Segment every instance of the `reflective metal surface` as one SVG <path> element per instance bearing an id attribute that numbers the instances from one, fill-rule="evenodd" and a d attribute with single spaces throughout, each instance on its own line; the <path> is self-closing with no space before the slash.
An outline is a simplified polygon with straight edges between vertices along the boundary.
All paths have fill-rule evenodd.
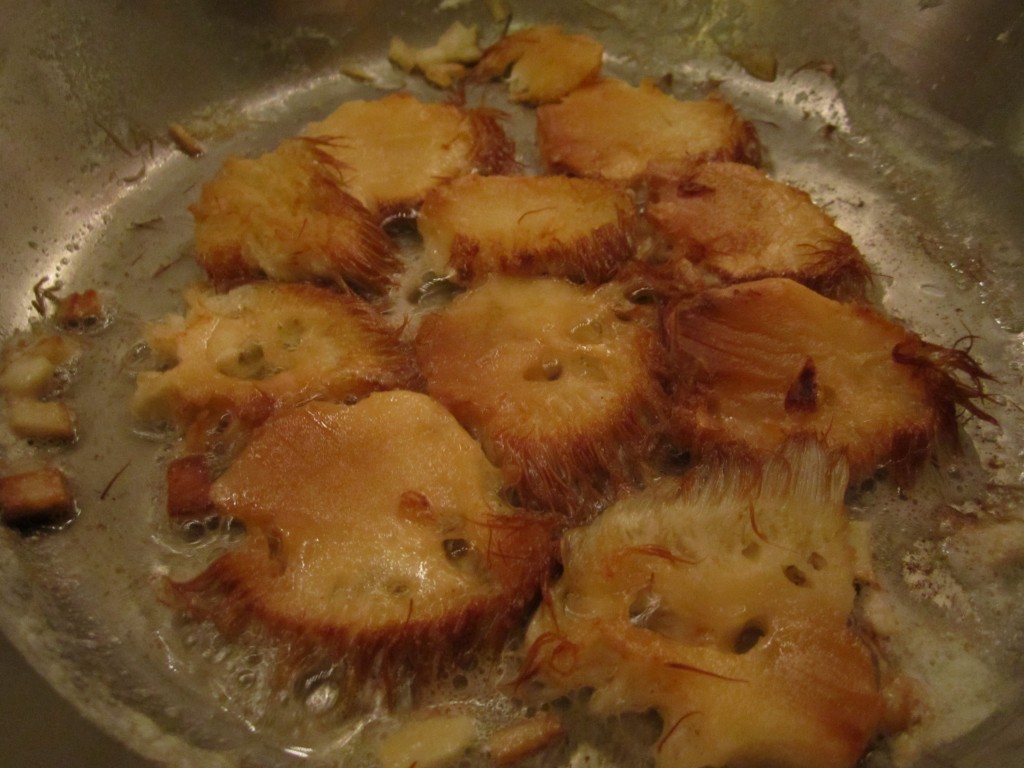
<path id="1" fill-rule="evenodd" d="M 476 21 L 492 40 L 501 30 L 482 0 L 459 3 L 333 0 L 194 0 L 190 2 L 49 0 L 5 3 L 0 40 L 0 335 L 24 328 L 32 317 L 33 285 L 46 276 L 76 290 L 98 285 L 115 304 L 118 318 L 75 383 L 88 450 L 58 459 L 76 479 L 82 515 L 68 531 L 35 540 L 0 530 L 0 625 L 18 651 L 89 718 L 151 759 L 173 765 L 303 765 L 270 737 L 197 693 L 196 671 L 182 670 L 154 596 L 169 543 L 159 535 L 159 446 L 135 433 L 124 409 L 132 383 L 123 361 L 144 321 L 176 307 L 176 288 L 196 276 L 187 258 L 191 224 L 185 206 L 228 154 L 264 150 L 347 97 L 373 95 L 375 89 L 339 74 L 347 63 L 366 67 L 389 86 L 402 84 L 382 56 L 392 33 L 425 44 L 455 19 Z M 841 3 L 758 0 L 629 3 L 606 0 L 512 3 L 516 21 L 556 21 L 600 37 L 612 55 L 609 65 L 627 74 L 673 72 L 682 90 L 726 73 L 725 93 L 758 119 L 774 165 L 826 203 L 867 254 L 882 263 L 897 248 L 913 255 L 885 265 L 885 305 L 908 313 L 924 336 L 950 343 L 968 327 L 981 337 L 977 351 L 1013 395 L 1020 393 L 1024 300 L 1024 6 L 1000 0 L 859 0 Z M 0 756 L 5 765 L 145 765 L 53 704 L 52 695 L 0 646 L 0 721 Z M 1024 697 L 1019 695 L 966 739 L 920 760 L 921 768 L 1007 768 L 1024 764 Z M 994 434 L 975 426 L 971 439 L 992 442 L 1004 462 L 995 480 L 1008 486 L 1024 482 L 1019 414 L 1006 404 L 1003 431 Z M 777 56 L 781 81 L 762 84 L 733 64 L 751 47 Z M 172 121 L 194 127 L 209 151 L 197 161 L 180 154 L 166 135 Z M 4 443 L 4 463 L 15 449 Z"/>

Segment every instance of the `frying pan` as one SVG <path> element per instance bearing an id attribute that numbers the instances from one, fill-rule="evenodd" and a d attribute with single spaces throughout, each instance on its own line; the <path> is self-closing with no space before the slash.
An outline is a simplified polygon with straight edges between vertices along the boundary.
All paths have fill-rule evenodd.
<path id="1" fill-rule="evenodd" d="M 0 531 L 0 626 L 17 652 L 92 723 L 150 761 L 188 766 L 316 764 L 301 742 L 264 728 L 236 695 L 259 671 L 259 660 L 241 660 L 193 635 L 193 656 L 178 648 L 182 632 L 155 598 L 158 578 L 184 545 L 169 534 L 160 509 L 161 442 L 139 432 L 126 413 L 142 323 L 178 308 L 178 290 L 199 275 L 189 259 L 191 224 L 186 208 L 227 155 L 264 151 L 343 101 L 406 86 L 430 93 L 393 70 L 383 56 L 392 34 L 426 45 L 454 20 L 478 24 L 485 39 L 495 40 L 503 27 L 483 0 L 456 2 L 321 0 L 132 0 L 6 2 L 0 32 L 0 328 L 5 338 L 34 319 L 33 289 L 43 278 L 67 291 L 98 287 L 115 312 L 109 328 L 84 338 L 87 350 L 69 392 L 83 438 L 79 447 L 52 455 L 73 480 L 81 514 L 66 530 L 35 537 Z M 902 589 L 900 559 L 916 546 L 942 543 L 939 511 L 955 509 L 997 521 L 1015 515 L 1024 500 L 1024 430 L 1020 406 L 1024 353 L 1024 7 L 1000 0 L 728 0 L 625 3 L 612 0 L 509 0 L 515 23 L 552 22 L 597 36 L 608 49 L 606 70 L 630 79 L 671 74 L 671 88 L 680 96 L 698 96 L 715 86 L 758 126 L 773 174 L 806 189 L 850 232 L 874 269 L 877 300 L 929 340 L 948 345 L 969 335 L 974 356 L 997 378 L 988 407 L 1000 424 L 965 423 L 962 453 L 926 470 L 920 484 L 895 501 L 869 489 L 852 499 L 853 511 L 876 515 L 880 579 L 896 594 Z M 973 666 L 958 677 L 962 736 L 917 758 L 919 768 L 1020 766 L 1024 761 L 1024 619 L 1020 562 L 1012 563 L 971 594 L 979 619 L 944 611 L 919 595 L 900 595 L 931 634 L 959 646 Z M 2 761 L 11 765 L 145 764 L 76 722 L 5 645 L 0 700 L 2 723 L 25 723 L 17 729 L 0 728 Z M 186 126 L 205 146 L 203 156 L 192 159 L 167 137 L 172 122 Z M 24 449 L 3 443 L 5 466 Z"/>

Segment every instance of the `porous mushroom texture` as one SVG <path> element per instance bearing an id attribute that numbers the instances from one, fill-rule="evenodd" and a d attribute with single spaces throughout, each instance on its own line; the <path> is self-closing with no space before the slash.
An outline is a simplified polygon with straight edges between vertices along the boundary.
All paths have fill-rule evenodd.
<path id="1" fill-rule="evenodd" d="M 636 467 L 647 449 L 648 434 L 663 408 L 663 394 L 652 373 L 659 359 L 656 337 L 613 284 L 594 290 L 555 279 L 534 279 L 493 276 L 480 286 L 457 297 L 448 307 L 424 319 L 415 342 L 416 354 L 429 393 L 446 405 L 481 441 L 490 458 L 504 470 L 506 480 L 528 505 L 554 510 L 576 519 L 590 514 L 620 488 L 634 481 Z"/>
<path id="2" fill-rule="evenodd" d="M 262 282 L 242 285 L 224 294 L 216 294 L 206 286 L 194 286 L 185 292 L 187 314 L 171 316 L 148 327 L 145 337 L 158 362 L 169 367 L 139 373 L 132 405 L 135 415 L 149 421 L 167 421 L 185 429 L 196 423 L 202 429 L 227 414 L 251 425 L 261 422 L 277 407 L 317 398 L 336 400 L 362 396 L 374 390 L 408 386 L 417 378 L 411 353 L 376 311 L 360 299 L 311 285 Z"/>
<path id="3" fill-rule="evenodd" d="M 653 754 L 656 765 L 689 768 L 712 766 L 782 765 L 803 768 L 853 767 L 878 731 L 885 715 L 876 661 L 850 621 L 854 603 L 853 559 L 842 502 L 847 483 L 845 465 L 809 441 L 789 446 L 758 469 L 742 464 L 705 465 L 683 479 L 667 477 L 614 504 L 590 525 L 567 532 L 562 543 L 564 571 L 529 626 L 521 684 L 530 679 L 553 697 L 584 687 L 594 689 L 588 707 L 601 714 L 656 710 L 664 723 Z"/>
<path id="4" fill-rule="evenodd" d="M 599 282 L 609 279 L 623 262 L 631 259 L 638 236 L 638 213 L 630 195 L 604 182 L 564 177 L 486 176 L 471 175 L 429 191 L 417 222 L 424 241 L 425 265 L 439 275 L 451 274 L 457 282 L 474 283 L 494 272 L 517 275 L 552 275 L 579 281 Z"/>
<path id="5" fill-rule="evenodd" d="M 398 681 L 404 673 L 421 682 L 432 677 L 437 665 L 500 645 L 522 616 L 548 572 L 554 550 L 549 519 L 512 508 L 500 500 L 501 477 L 475 442 L 445 409 L 425 395 L 404 390 L 374 394 L 354 405 L 313 403 L 277 413 L 256 431 L 250 443 L 213 486 L 210 495 L 219 513 L 245 521 L 247 533 L 240 546 L 223 555 L 198 577 L 172 587 L 186 606 L 230 629 L 256 622 L 272 633 L 345 661 L 358 679 L 373 671 L 378 687 Z"/>
<path id="6" fill-rule="evenodd" d="M 645 173 L 652 162 L 675 162 L 693 160 L 730 160 L 755 162 L 759 155 L 756 133 L 727 102 L 716 98 L 691 101 L 678 100 L 646 80 L 637 88 L 618 79 L 606 78 L 573 91 L 557 103 L 542 105 L 537 109 L 537 138 L 543 161 L 550 171 L 588 177 L 603 177 L 620 183 L 634 183 Z"/>
<path id="7" fill-rule="evenodd" d="M 284 281 L 328 281 L 370 293 L 383 293 L 401 265 L 388 238 L 365 206 L 344 190 L 341 165 L 311 141 L 289 140 L 273 151 L 253 159 L 234 157 L 227 159 L 217 175 L 203 186 L 199 201 L 190 207 L 195 220 L 195 256 L 212 281 L 224 286 L 249 278 L 267 277 Z"/>
<path id="8" fill-rule="evenodd" d="M 566 34 L 559 26 L 539 25 L 526 28 L 507 35 L 486 50 L 474 69 L 474 76 L 490 79 L 507 75 L 509 95 L 515 102 L 542 103 L 556 101 L 575 88 L 598 77 L 602 66 L 603 48 L 601 44 L 589 36 Z"/>
<path id="9" fill-rule="evenodd" d="M 959 383 L 954 375 L 963 374 L 975 383 L 983 374 L 964 352 L 932 345 L 866 306 L 836 302 L 788 279 L 773 278 L 712 290 L 679 303 L 666 314 L 666 334 L 678 380 L 672 423 L 681 441 L 701 452 L 716 447 L 756 455 L 769 454 L 793 434 L 812 434 L 847 456 L 853 476 L 862 477 L 882 465 L 892 465 L 900 481 L 906 481 L 940 436 L 954 436 L 956 404 L 978 411 L 970 401 L 981 389 L 969 383 Z"/>
<path id="10" fill-rule="evenodd" d="M 816 205 L 805 192 L 773 180 L 754 167 L 729 161 L 659 167 L 650 177 L 646 215 L 665 240 L 672 257 L 686 259 L 700 266 L 712 280 L 727 283 L 771 277 L 788 277 L 832 297 L 861 295 L 870 270 L 849 236 L 837 227 L 832 218 Z"/>
<path id="11" fill-rule="evenodd" d="M 494 110 L 465 108 L 449 103 L 424 103 L 407 94 L 392 94 L 376 101 L 347 101 L 323 120 L 307 126 L 303 133 L 342 165 L 346 189 L 364 204 L 379 218 L 405 213 L 418 207 L 429 189 L 447 180 L 470 173 L 507 173 L 515 169 L 514 146 L 498 123 L 498 115 Z"/>

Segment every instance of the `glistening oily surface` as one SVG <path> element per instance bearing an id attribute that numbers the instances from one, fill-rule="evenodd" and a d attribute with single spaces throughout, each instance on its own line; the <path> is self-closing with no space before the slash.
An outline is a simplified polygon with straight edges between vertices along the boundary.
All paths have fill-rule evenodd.
<path id="1" fill-rule="evenodd" d="M 331 713 L 331 690 L 314 682 L 282 703 L 262 660 L 203 634 L 170 626 L 166 610 L 154 601 L 153 569 L 184 555 L 211 551 L 217 544 L 187 545 L 162 522 L 161 473 L 151 458 L 162 453 L 161 442 L 131 436 L 125 409 L 132 385 L 128 375 L 111 382 L 109 371 L 131 368 L 128 351 L 141 334 L 139 322 L 178 306 L 177 290 L 198 275 L 186 259 L 163 271 L 190 238 L 190 224 L 183 212 L 193 184 L 209 176 L 229 150 L 265 149 L 347 96 L 374 94 L 371 88 L 343 94 L 335 81 L 287 95 L 293 110 L 266 113 L 270 126 L 211 150 L 200 172 L 183 158 L 171 158 L 109 217 L 106 232 L 131 230 L 143 257 L 129 272 L 154 287 L 139 318 L 120 297 L 118 276 L 103 284 L 121 310 L 108 330 L 86 337 L 89 347 L 76 372 L 71 397 L 90 406 L 77 408 L 82 445 L 60 460 L 75 481 L 83 512 L 74 525 L 54 536 L 17 544 L 4 563 L 20 562 L 8 601 L 30 601 L 26 584 L 41 580 L 50 586 L 49 604 L 33 614 L 19 604 L 20 635 L 37 634 L 48 623 L 68 638 L 37 654 L 54 658 L 68 653 L 87 665 L 83 681 L 69 684 L 98 695 L 111 683 L 116 697 L 173 730 L 189 730 L 199 745 L 213 746 L 220 727 L 242 735 L 240 719 L 254 723 L 285 762 L 284 748 L 326 757 L 339 747 L 338 723 Z M 940 712 L 951 723 L 971 724 L 999 703 L 1002 693 L 998 669 L 1020 649 L 1019 619 L 997 594 L 959 589 L 962 584 L 986 584 L 983 536 L 958 536 L 957 512 L 990 514 L 1013 505 L 1017 449 L 1008 436 L 1018 434 L 1015 410 L 995 403 L 1002 431 L 975 422 L 967 427 L 975 449 L 930 471 L 905 499 L 895 499 L 885 484 L 851 498 L 855 513 L 880 517 L 881 578 L 894 592 L 914 588 L 897 620 L 919 628 L 928 652 L 910 658 L 911 671 L 941 684 Z M 871 149 L 840 130 L 829 138 L 818 133 L 825 122 L 836 120 L 839 103 L 824 98 L 822 112 L 807 118 L 796 102 L 802 89 L 829 95 L 830 80 L 812 71 L 766 86 L 725 65 L 700 65 L 677 74 L 676 92 L 692 96 L 707 77 L 727 77 L 725 92 L 749 118 L 765 121 L 761 133 L 778 176 L 806 188 L 835 215 L 883 277 L 878 280 L 887 306 L 930 339 L 949 345 L 968 329 L 979 337 L 974 353 L 996 376 L 1012 381 L 1011 333 L 1001 329 L 978 303 L 970 277 L 948 271 L 924 255 L 920 237 L 933 234 L 908 218 L 900 200 L 876 190 Z M 129 680 L 101 669 L 104 655 L 119 669 L 121 648 L 130 648 L 135 662 Z M 227 712 L 209 724 L 195 714 L 193 699 L 210 714 L 209 701 L 223 703 Z M 167 710 L 151 697 L 168 686 L 185 705 Z M 279 707 L 304 724 L 294 730 L 286 716 L 276 732 L 266 715 Z M 620 70 L 629 79 L 651 70 L 647 66 Z M 1013 574 L 998 572 L 993 577 L 1012 585 Z M 140 717 L 141 739 L 153 735 Z M 159 225 L 130 228 L 153 220 L 164 216 Z M 948 308 L 936 313 L 937 298 Z"/>

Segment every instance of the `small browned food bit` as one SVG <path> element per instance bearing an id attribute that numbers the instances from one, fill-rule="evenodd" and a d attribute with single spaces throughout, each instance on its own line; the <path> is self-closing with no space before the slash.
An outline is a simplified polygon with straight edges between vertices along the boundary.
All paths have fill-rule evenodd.
<path id="1" fill-rule="evenodd" d="M 559 26 L 539 25 L 526 28 L 506 36 L 486 50 L 474 69 L 474 75 L 486 79 L 508 76 L 509 95 L 515 102 L 544 103 L 556 101 L 574 89 L 598 77 L 602 66 L 603 45 L 588 36 L 566 34 Z"/>
<path id="2" fill-rule="evenodd" d="M 68 336 L 54 334 L 42 336 L 16 337 L 5 346 L 2 361 L 4 366 L 0 370 L 0 392 L 11 398 L 21 398 L 38 399 L 44 396 L 58 384 L 58 373 L 60 368 L 73 362 L 80 349 L 80 344 Z"/>
<path id="3" fill-rule="evenodd" d="M 399 37 L 392 37 L 387 58 L 407 72 L 419 71 L 432 83 L 443 88 L 448 88 L 467 74 L 468 70 L 467 66 L 479 60 L 482 52 L 477 43 L 477 29 L 476 25 L 467 27 L 456 20 L 439 38 L 436 44 L 423 48 L 414 48 Z"/>
<path id="4" fill-rule="evenodd" d="M 384 293 L 400 266 L 392 244 L 369 211 L 345 189 L 341 165 L 314 142 L 291 139 L 272 152 L 253 159 L 229 157 L 216 177 L 203 186 L 200 200 L 190 208 L 195 220 L 195 249 L 197 261 L 214 282 L 222 286 L 263 276 L 282 281 L 328 281 L 369 293 Z"/>
<path id="5" fill-rule="evenodd" d="M 539 106 L 537 113 L 537 138 L 543 160 L 551 171 L 589 177 L 603 177 L 619 183 L 634 183 L 646 172 L 651 163 L 709 160 L 731 160 L 757 163 L 759 150 L 754 127 L 742 120 L 730 105 L 719 99 L 712 98 L 696 101 L 681 101 L 662 92 L 647 80 L 637 88 L 617 79 L 606 78 L 571 92 L 558 103 Z"/>
<path id="6" fill-rule="evenodd" d="M 0 519 L 7 526 L 21 528 L 59 524 L 73 517 L 75 510 L 75 501 L 66 477 L 58 468 L 47 467 L 42 469 L 0 477 Z"/>
<path id="7" fill-rule="evenodd" d="M 167 491 L 167 514 L 173 520 L 201 520 L 215 513 L 215 509 L 210 495 L 214 477 L 208 458 L 203 455 L 189 455 L 175 459 L 168 464 L 166 475 Z"/>
<path id="8" fill-rule="evenodd" d="M 493 762 L 500 766 L 509 766 L 536 754 L 558 741 L 565 734 L 561 718 L 552 713 L 543 713 L 525 720 L 514 722 L 491 735 L 486 741 L 486 751 Z"/>
<path id="9" fill-rule="evenodd" d="M 855 594 L 852 550 L 847 541 L 847 518 L 842 504 L 847 484 L 846 466 L 811 440 L 795 442 L 762 464 L 728 462 L 701 467 L 681 478 L 662 478 L 608 508 L 589 526 L 568 531 L 562 542 L 564 570 L 530 624 L 520 685 L 530 681 L 551 698 L 585 687 L 594 690 L 587 707 L 601 716 L 656 709 L 664 724 L 652 756 L 656 766 L 679 768 L 732 765 L 782 765 L 809 768 L 852 768 L 884 726 L 886 705 L 882 687 L 890 682 L 852 620 Z M 798 571 L 804 576 L 799 584 L 788 575 Z"/>
<path id="10" fill-rule="evenodd" d="M 349 101 L 321 121 L 308 125 L 303 133 L 342 166 L 346 189 L 359 200 L 379 219 L 410 212 L 419 206 L 428 190 L 445 181 L 471 173 L 508 173 L 515 169 L 514 146 L 499 124 L 496 112 L 484 109 L 467 109 L 452 104 L 424 103 L 407 94 L 394 94 L 375 101 Z"/>
<path id="11" fill-rule="evenodd" d="M 6 411 L 8 425 L 15 435 L 24 439 L 65 442 L 74 440 L 76 434 L 74 418 L 70 408 L 62 401 L 45 401 L 20 397 L 7 398 Z"/>
<path id="12" fill-rule="evenodd" d="M 98 326 L 104 321 L 105 311 L 101 297 L 95 289 L 89 289 L 83 292 L 76 292 L 61 298 L 58 302 L 54 318 L 56 323 L 63 328 L 74 330 L 85 330 Z"/>
<path id="13" fill-rule="evenodd" d="M 648 446 L 648 433 L 663 408 L 663 394 L 653 374 L 660 358 L 654 332 L 630 314 L 631 308 L 613 284 L 594 290 L 553 279 L 531 279 L 496 276 L 456 298 L 448 307 L 424 319 L 415 342 L 416 355 L 430 392 L 482 441 L 485 451 L 504 472 L 506 481 L 527 505 L 558 511 L 575 521 L 592 515 L 607 499 L 636 480 L 637 468 Z"/>
<path id="14" fill-rule="evenodd" d="M 554 550 L 550 518 L 511 508 L 500 499 L 501 477 L 469 435 L 442 406 L 419 392 L 379 392 L 352 406 L 316 403 L 281 411 L 259 428 L 238 458 L 214 484 L 211 495 L 218 512 L 245 522 L 247 535 L 239 547 L 222 556 L 194 580 L 172 586 L 188 609 L 215 620 L 227 633 L 254 622 L 296 646 L 344 660 L 356 681 L 384 687 L 399 679 L 427 682 L 445 665 L 468 654 L 497 650 L 519 623 L 548 573 Z"/>
<path id="15" fill-rule="evenodd" d="M 15 435 L 23 439 L 66 442 L 74 440 L 76 433 L 73 413 L 65 403 L 56 398 L 62 385 L 61 368 L 72 363 L 79 351 L 80 345 L 67 335 L 52 335 L 15 337 L 4 347 L 0 375 L 0 392 L 4 397 L 7 424 Z"/>
<path id="16" fill-rule="evenodd" d="M 205 150 L 197 138 L 187 129 L 182 125 L 178 123 L 171 123 L 168 128 L 168 132 L 177 147 L 184 153 L 190 157 L 197 158 L 203 155 Z"/>
<path id="17" fill-rule="evenodd" d="M 662 166 L 655 169 L 649 180 L 649 199 L 646 215 L 665 239 L 673 258 L 685 258 L 706 272 L 712 280 L 728 283 L 772 277 L 787 277 L 832 297 L 861 297 L 870 270 L 848 234 L 837 228 L 832 218 L 815 205 L 807 193 L 775 181 L 749 165 L 727 162 L 715 162 L 684 166 Z"/>
<path id="18" fill-rule="evenodd" d="M 425 264 L 437 274 L 451 274 L 460 283 L 475 283 L 492 273 L 563 277 L 582 282 L 600 282 L 610 279 L 620 265 L 632 257 L 638 235 L 638 214 L 630 196 L 603 181 L 562 177 L 487 176 L 470 175 L 429 191 L 416 223 L 424 240 Z"/>
<path id="19" fill-rule="evenodd" d="M 957 405 L 984 416 L 970 400 L 980 395 L 980 378 L 986 377 L 965 352 L 928 345 L 913 333 L 864 306 L 830 300 L 790 280 L 774 278 L 707 291 L 693 299 L 681 301 L 667 313 L 666 328 L 672 364 L 678 367 L 679 381 L 671 423 L 681 442 L 700 451 L 721 447 L 758 456 L 768 455 L 792 435 L 813 435 L 833 449 L 846 452 L 854 478 L 861 478 L 881 466 L 892 466 L 900 482 L 907 482 L 938 439 L 955 439 Z M 958 382 L 958 374 L 972 379 L 969 386 Z"/>
<path id="20" fill-rule="evenodd" d="M 342 401 L 377 390 L 412 385 L 418 379 L 412 354 L 374 308 L 359 298 L 312 285 L 262 282 L 240 286 L 222 295 L 198 285 L 186 291 L 187 315 L 167 318 L 147 328 L 146 340 L 166 370 L 140 372 L 132 405 L 135 416 L 151 421 L 166 421 L 186 429 L 198 422 L 202 430 L 223 420 L 238 420 L 251 426 L 262 421 L 277 407 L 318 398 Z M 193 450 L 204 450 L 193 443 Z"/>

